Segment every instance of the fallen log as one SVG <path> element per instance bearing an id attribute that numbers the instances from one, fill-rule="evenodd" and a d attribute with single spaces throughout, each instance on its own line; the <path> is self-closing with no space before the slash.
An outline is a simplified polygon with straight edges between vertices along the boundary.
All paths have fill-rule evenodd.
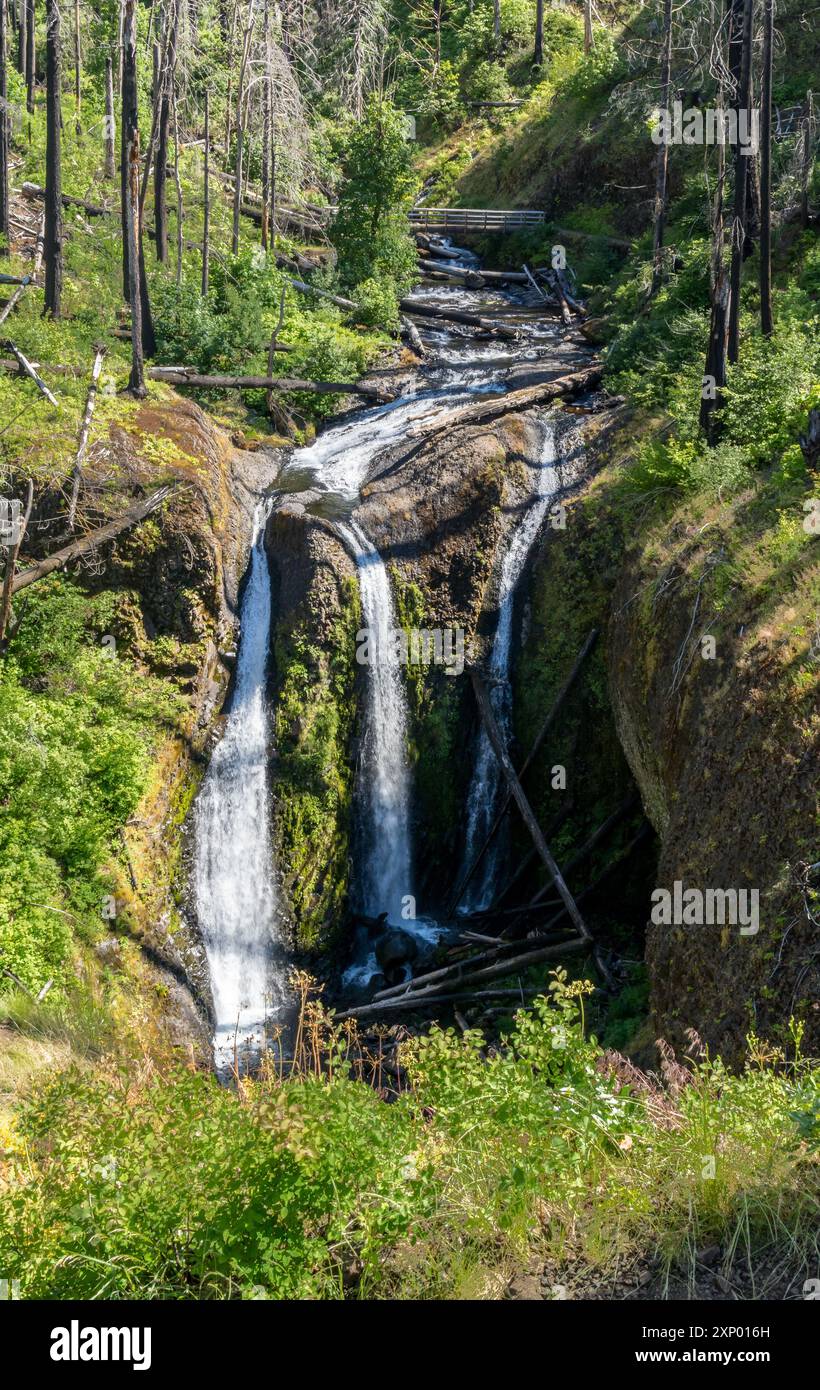
<path id="1" fill-rule="evenodd" d="M 567 677 L 558 691 L 527 756 L 518 773 L 518 777 L 521 781 L 541 747 L 565 700 L 572 688 L 587 657 L 597 641 L 598 629 L 591 629 Z M 447 917 L 451 918 L 466 888 L 471 880 L 502 823 L 503 819 L 512 799 L 512 791 L 508 790 L 502 805 L 484 842 L 470 867 L 462 879 L 448 907 Z"/>
<path id="2" fill-rule="evenodd" d="M 413 352 L 421 359 L 426 358 L 426 348 L 416 327 L 406 316 L 401 316 L 400 322 L 402 335 L 407 341 Z M 402 367 L 401 371 L 406 370 Z"/>
<path id="3" fill-rule="evenodd" d="M 462 976 L 459 983 L 466 987 L 505 977 L 551 959 L 561 958 L 566 954 L 589 949 L 591 944 L 587 939 L 576 937 L 535 950 L 531 950 L 516 956 Z M 389 999 L 376 995 L 372 1003 L 335 1015 L 336 1022 L 350 1018 L 363 1018 L 377 1016 L 384 1013 L 412 1010 L 430 1003 L 439 1004 L 452 1000 L 464 1000 L 464 993 L 452 993 L 449 983 L 437 984 Z M 422 982 L 425 977 L 415 977 Z"/>
<path id="4" fill-rule="evenodd" d="M 183 366 L 152 367 L 146 374 L 152 379 L 176 386 L 187 386 L 205 389 L 274 389 L 284 392 L 302 391 L 323 394 L 356 394 L 385 404 L 395 398 L 377 386 L 350 382 L 329 382 L 262 375 L 233 376 L 217 374 L 204 374 Z"/>
<path id="5" fill-rule="evenodd" d="M 399 301 L 399 306 L 402 312 L 445 322 L 453 322 L 479 328 L 491 334 L 513 340 L 519 337 L 519 329 L 510 326 L 496 323 L 486 317 L 450 308 L 446 309 L 409 298 L 404 298 Z"/>
<path id="6" fill-rule="evenodd" d="M 120 517 L 94 530 L 19 573 L 13 579 L 11 585 L 12 595 L 56 571 L 63 569 L 75 559 L 79 558 L 143 520 L 156 510 L 173 493 L 175 484 L 160 487 L 146 499 L 132 504 Z"/>
<path id="7" fill-rule="evenodd" d="M 510 392 L 505 395 L 460 408 L 450 413 L 444 421 L 421 422 L 407 429 L 406 438 L 428 438 L 461 425 L 485 424 L 508 413 L 545 403 L 560 397 L 577 395 L 594 389 L 599 386 L 602 378 L 602 367 L 592 366 L 543 384 Z"/>
<path id="8" fill-rule="evenodd" d="M 64 207 L 75 207 L 80 209 L 90 216 L 111 216 L 117 213 L 118 209 L 92 203 L 87 200 L 71 195 L 63 193 L 60 198 Z M 45 198 L 45 189 L 41 186 L 25 181 L 20 189 L 23 196 L 32 200 Z"/>
<path id="9" fill-rule="evenodd" d="M 28 376 L 34 383 L 42 395 L 54 406 L 59 408 L 59 402 L 38 374 L 34 365 L 27 359 L 19 348 L 10 340 L 6 340 L 4 345 L 12 352 L 21 373 Z"/>
<path id="10" fill-rule="evenodd" d="M 445 264 L 420 258 L 418 263 L 420 268 L 431 275 L 439 276 L 462 283 L 469 288 L 484 288 L 486 283 L 483 273 L 473 269 L 460 267 L 449 263 Z"/>
<path id="11" fill-rule="evenodd" d="M 294 288 L 303 293 L 316 295 L 326 299 L 340 307 L 351 311 L 360 312 L 360 305 L 344 297 L 335 295 L 298 279 L 289 278 L 289 282 Z"/>

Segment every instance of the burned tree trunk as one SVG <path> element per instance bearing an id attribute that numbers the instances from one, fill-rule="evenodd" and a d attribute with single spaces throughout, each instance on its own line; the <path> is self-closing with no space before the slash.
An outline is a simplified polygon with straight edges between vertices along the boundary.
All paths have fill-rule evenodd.
<path id="1" fill-rule="evenodd" d="M 771 336 L 773 329 L 772 291 L 771 284 L 771 151 L 772 75 L 774 0 L 764 0 L 763 21 L 763 65 L 761 99 L 761 169 L 760 192 L 760 281 L 761 331 L 766 336 Z"/>
<path id="2" fill-rule="evenodd" d="M 727 353 L 729 364 L 737 363 L 739 355 L 740 296 L 745 236 L 749 147 L 743 145 L 739 137 L 741 121 L 745 112 L 746 130 L 750 129 L 750 112 L 753 0 L 743 0 L 739 85 L 737 89 L 736 102 L 738 137 L 735 149 L 735 179 L 733 208 L 732 243 Z M 737 8 L 733 8 L 733 23 L 738 19 Z"/>
<path id="3" fill-rule="evenodd" d="M 203 183 L 203 232 L 202 255 L 202 273 L 201 290 L 203 297 L 208 294 L 209 282 L 209 250 L 210 216 L 209 168 L 210 152 L 210 123 L 209 96 L 207 88 L 204 95 L 204 160 Z"/>
<path id="4" fill-rule="evenodd" d="M 59 0 L 47 0 L 47 36 L 46 59 L 47 108 L 45 210 L 45 259 L 44 312 L 50 312 L 53 318 L 60 317 L 63 274 L 62 240 L 61 133 L 61 44 Z"/>
<path id="5" fill-rule="evenodd" d="M 270 156 L 272 101 L 270 70 L 270 9 L 269 0 L 265 0 L 263 27 L 265 72 L 263 82 L 263 119 L 261 176 L 262 198 L 261 244 L 265 251 L 268 247 L 270 180 Z"/>
<path id="6" fill-rule="evenodd" d="M 18 12 L 17 47 L 17 68 L 25 81 L 27 53 L 27 6 L 28 0 L 20 0 Z"/>
<path id="7" fill-rule="evenodd" d="M 536 9 L 536 20 L 534 54 L 534 65 L 540 67 L 543 63 L 543 29 L 544 7 L 544 0 L 537 0 Z"/>
<path id="8" fill-rule="evenodd" d="M 36 25 L 35 0 L 26 0 L 26 43 L 25 66 L 26 94 L 26 107 L 30 115 L 34 112 L 34 93 L 36 69 L 35 35 Z"/>
<path id="9" fill-rule="evenodd" d="M 81 104 L 82 100 L 81 83 L 81 27 L 80 0 L 74 0 L 74 84 L 75 106 L 75 130 L 78 138 L 81 134 Z"/>
<path id="10" fill-rule="evenodd" d="M 168 27 L 162 70 L 159 75 L 161 90 L 159 109 L 157 147 L 154 169 L 154 207 L 156 254 L 160 263 L 168 259 L 168 230 L 166 190 L 168 155 L 172 108 L 172 86 L 175 79 L 176 48 L 178 28 L 179 5 L 172 1 L 174 9 L 165 14 L 165 22 Z"/>
<path id="11" fill-rule="evenodd" d="M 115 123 L 113 77 L 113 66 L 111 57 L 106 58 L 106 104 L 104 150 L 104 175 L 106 179 L 113 179 L 115 175 Z"/>
<path id="12" fill-rule="evenodd" d="M 669 147 L 666 124 L 664 124 L 657 157 L 653 239 L 653 273 L 651 291 L 653 295 L 660 286 L 662 276 L 662 253 L 666 213 Z M 661 75 L 660 108 L 664 121 L 668 120 L 669 99 L 671 82 L 672 42 L 672 0 L 664 0 L 664 44 Z M 586 20 L 587 6 L 585 6 L 585 52 L 586 48 Z"/>
<path id="13" fill-rule="evenodd" d="M 9 141 L 9 124 L 7 104 L 7 62 L 8 46 L 7 13 L 5 0 L 0 0 L 0 237 L 8 243 L 9 233 L 9 194 L 8 171 Z"/>
<path id="14" fill-rule="evenodd" d="M 140 146 L 137 98 L 136 43 L 136 0 L 125 0 L 123 72 L 123 128 L 125 181 L 125 230 L 127 245 L 129 296 L 131 317 L 132 367 L 128 387 L 135 395 L 144 396 L 146 392 L 144 381 L 144 355 L 155 350 L 142 247 L 140 219 Z"/>

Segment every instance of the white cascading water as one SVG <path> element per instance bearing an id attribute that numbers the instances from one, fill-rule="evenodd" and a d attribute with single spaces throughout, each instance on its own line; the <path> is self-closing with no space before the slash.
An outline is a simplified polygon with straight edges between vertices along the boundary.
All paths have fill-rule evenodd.
<path id="1" fill-rule="evenodd" d="M 267 764 L 268 724 L 265 705 L 265 684 L 270 632 L 271 584 L 263 537 L 270 503 L 260 503 L 256 508 L 249 573 L 241 604 L 239 643 L 234 696 L 221 739 L 214 752 L 195 806 L 194 886 L 197 912 L 208 959 L 216 1019 L 215 1058 L 218 1067 L 231 1067 L 238 1052 L 257 1052 L 264 1042 L 265 1024 L 286 1002 L 285 984 L 275 965 L 277 938 L 277 904 L 270 820 Z"/>
<path id="2" fill-rule="evenodd" d="M 409 814 L 410 780 L 406 749 L 407 709 L 398 651 L 394 640 L 397 628 L 389 579 L 383 560 L 354 520 L 336 526 L 356 558 L 364 627 L 369 635 L 368 679 L 363 742 L 363 777 L 365 848 L 360 873 L 361 910 L 372 917 L 387 912 L 390 923 L 402 924 L 402 899 L 413 893 Z"/>
<path id="3" fill-rule="evenodd" d="M 555 424 L 547 417 L 539 467 L 537 496 L 514 531 L 502 562 L 499 585 L 499 612 L 488 672 L 490 701 L 502 732 L 508 743 L 512 730 L 512 695 L 509 678 L 515 592 L 529 553 L 557 488 Z M 501 770 L 486 733 L 482 727 L 468 796 L 464 867 L 469 868 L 485 840 L 498 813 L 501 789 Z M 503 842 L 497 833 L 463 895 L 461 911 L 481 911 L 490 905 L 496 884 L 497 865 Z"/>

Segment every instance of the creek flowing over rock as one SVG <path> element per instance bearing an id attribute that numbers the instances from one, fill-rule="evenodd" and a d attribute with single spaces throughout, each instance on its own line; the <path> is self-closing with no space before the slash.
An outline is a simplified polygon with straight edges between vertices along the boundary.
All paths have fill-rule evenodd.
<path id="1" fill-rule="evenodd" d="M 357 411 L 328 427 L 311 445 L 293 451 L 275 479 L 278 505 L 328 524 L 356 563 L 363 625 L 370 635 L 371 657 L 364 663 L 365 697 L 355 799 L 359 824 L 351 880 L 351 901 L 360 915 L 401 927 L 427 946 L 440 938 L 442 928 L 428 916 L 414 915 L 412 781 L 407 748 L 407 710 L 403 672 L 396 647 L 397 619 L 389 574 L 380 553 L 355 514 L 377 465 L 394 460 L 413 423 L 444 417 L 477 393 L 503 394 L 528 365 L 560 375 L 579 348 L 566 346 L 555 322 L 533 315 L 525 294 L 476 292 L 436 285 L 418 289 L 416 297 L 518 319 L 522 332 L 517 343 L 479 341 L 437 322 L 420 327 L 429 358 L 423 367 L 409 368 L 400 397 L 391 403 Z M 196 806 L 195 887 L 198 913 L 209 960 L 217 1027 L 215 1045 L 218 1066 L 232 1060 L 236 1037 L 252 1049 L 261 1043 L 267 1020 L 280 1018 L 286 998 L 267 776 L 268 729 L 265 708 L 265 686 L 271 618 L 271 584 L 263 541 L 267 512 L 260 510 L 243 601 L 236 688 L 225 731 L 214 755 Z M 535 494 L 508 535 L 499 571 L 499 619 L 492 654 L 493 699 L 503 727 L 509 730 L 511 713 L 509 678 L 515 590 L 556 487 L 554 427 L 546 416 Z M 476 763 L 467 809 L 467 858 L 482 840 L 496 811 L 499 777 L 485 736 L 477 742 Z M 345 981 L 362 987 L 377 971 L 371 936 L 361 931 Z M 497 850 L 472 888 L 471 905 L 482 905 L 491 893 Z"/>
<path id="2" fill-rule="evenodd" d="M 233 698 L 224 732 L 214 752 L 196 804 L 194 878 L 196 908 L 209 962 L 216 1027 L 214 1046 L 217 1067 L 231 1066 L 236 1049 L 254 1050 L 263 1044 L 266 1022 L 282 1008 L 287 993 L 282 975 L 283 957 L 277 929 L 277 894 L 269 811 L 268 757 L 268 723 L 264 698 L 271 616 L 270 576 L 263 541 L 269 503 L 260 503 L 256 510 L 249 571 L 241 605 L 241 633 Z"/>
<path id="3" fill-rule="evenodd" d="M 508 743 L 512 733 L 512 693 L 510 681 L 514 610 L 516 590 L 527 560 L 558 486 L 556 431 L 553 419 L 548 416 L 544 423 L 544 437 L 539 469 L 537 496 L 512 534 L 501 564 L 498 601 L 498 619 L 489 662 L 490 699 L 500 728 Z M 464 871 L 468 871 L 489 833 L 498 812 L 503 782 L 501 770 L 484 728 L 479 733 L 474 769 L 467 801 L 467 827 L 465 841 Z M 497 870 L 504 843 L 500 835 L 496 833 L 463 898 L 462 911 L 477 911 L 489 907 L 496 887 Z"/>

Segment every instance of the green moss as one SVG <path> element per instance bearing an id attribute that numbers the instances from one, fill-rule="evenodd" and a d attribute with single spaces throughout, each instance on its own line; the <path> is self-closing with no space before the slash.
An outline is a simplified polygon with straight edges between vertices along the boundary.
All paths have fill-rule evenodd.
<path id="1" fill-rule="evenodd" d="M 308 949 L 324 948 L 332 941 L 341 924 L 348 892 L 349 852 L 354 771 L 350 750 L 356 712 L 355 634 L 361 622 L 357 582 L 350 577 L 343 585 L 341 613 L 322 647 L 310 639 L 310 621 L 304 621 L 292 632 L 277 631 L 273 642 L 278 689 L 275 717 L 276 758 L 273 779 L 278 857 L 295 922 L 298 945 Z"/>

